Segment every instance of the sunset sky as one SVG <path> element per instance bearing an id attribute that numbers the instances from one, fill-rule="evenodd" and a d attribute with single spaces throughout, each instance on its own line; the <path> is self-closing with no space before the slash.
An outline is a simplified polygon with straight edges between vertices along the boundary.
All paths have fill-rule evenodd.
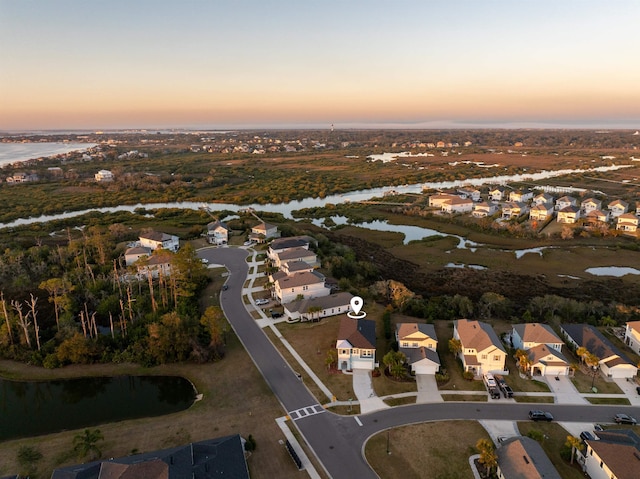
<path id="1" fill-rule="evenodd" d="M 45 129 L 304 127 L 418 127 L 519 126 L 640 128 L 640 1 L 636 0 L 494 0 L 268 0 L 0 0 L 0 130 Z"/>

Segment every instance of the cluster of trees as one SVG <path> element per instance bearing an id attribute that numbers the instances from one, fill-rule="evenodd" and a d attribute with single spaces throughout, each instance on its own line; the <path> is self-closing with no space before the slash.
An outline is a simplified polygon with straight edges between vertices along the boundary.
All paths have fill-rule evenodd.
<path id="1" fill-rule="evenodd" d="M 137 266 L 125 267 L 116 241 L 126 235 L 120 224 L 105 228 L 97 226 L 83 229 L 80 235 L 74 235 L 69 229 L 66 242 L 23 249 L 16 246 L 6 249 L 0 258 L 0 357 L 24 361 L 52 368 L 71 363 L 114 362 L 132 361 L 148 365 L 183 360 L 207 361 L 222 357 L 224 353 L 224 317 L 220 308 L 209 308 L 201 316 L 197 300 L 200 292 L 208 282 L 207 270 L 188 243 L 176 253 L 160 250 L 154 253 L 163 256 L 170 266 L 169 273 L 148 268 L 144 274 L 138 273 Z"/>

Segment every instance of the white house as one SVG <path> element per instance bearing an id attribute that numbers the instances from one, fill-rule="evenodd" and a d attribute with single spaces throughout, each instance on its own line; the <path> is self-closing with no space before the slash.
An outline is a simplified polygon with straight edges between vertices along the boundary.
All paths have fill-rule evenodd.
<path id="1" fill-rule="evenodd" d="M 577 201 L 574 197 L 568 196 L 562 196 L 556 200 L 555 209 L 557 210 L 561 210 L 568 207 L 574 207 L 577 205 Z"/>
<path id="2" fill-rule="evenodd" d="M 457 196 L 453 196 L 453 197 L 449 199 L 444 201 L 441 206 L 441 211 L 448 214 L 459 213 L 471 212 L 473 210 L 474 202 L 470 199 L 464 199 Z"/>
<path id="3" fill-rule="evenodd" d="M 250 239 L 261 243 L 270 238 L 274 238 L 279 236 L 277 226 L 267 223 L 263 222 L 256 225 L 251 228 Z"/>
<path id="4" fill-rule="evenodd" d="M 629 205 L 625 201 L 621 200 L 613 200 L 607 207 L 612 217 L 616 218 L 621 215 L 627 213 Z"/>
<path id="5" fill-rule="evenodd" d="M 640 475 L 640 438 L 632 429 L 621 429 L 623 430 L 597 432 L 598 440 L 589 440 L 585 441 L 587 447 L 581 460 L 585 471 L 591 479 L 637 479 Z"/>
<path id="6" fill-rule="evenodd" d="M 313 298 L 327 296 L 330 294 L 330 289 L 325 286 L 325 277 L 321 274 L 317 272 L 309 272 L 305 271 L 296 273 L 275 279 L 274 286 L 274 292 L 275 296 L 282 304 L 287 303 L 301 298 Z"/>
<path id="7" fill-rule="evenodd" d="M 136 246 L 138 247 L 134 247 L 128 248 L 125 252 L 125 263 L 128 267 L 138 261 L 141 257 L 150 256 L 151 254 L 151 250 L 152 249 L 140 246 Z"/>
<path id="8" fill-rule="evenodd" d="M 437 373 L 441 364 L 436 350 L 437 346 L 437 339 L 434 326 L 432 324 L 418 323 L 398 323 L 396 327 L 395 337 L 398 344 L 399 351 L 405 355 L 412 370 L 415 374 L 428 374 L 433 375 Z"/>
<path id="9" fill-rule="evenodd" d="M 640 354 L 640 321 L 630 321 L 626 323 L 624 340 L 625 344 L 635 352 Z"/>
<path id="10" fill-rule="evenodd" d="M 479 201 L 481 197 L 481 192 L 477 189 L 470 187 L 463 187 L 458 189 L 458 193 L 460 197 L 466 199 L 470 199 L 475 202 Z"/>
<path id="11" fill-rule="evenodd" d="M 527 354 L 530 364 L 529 373 L 533 376 L 539 375 L 546 376 L 568 376 L 570 371 L 570 366 L 569 362 L 566 358 L 560 351 L 550 347 L 545 344 L 539 344 L 527 350 Z"/>
<path id="12" fill-rule="evenodd" d="M 504 204 L 502 210 L 502 219 L 508 220 L 517 218 L 528 211 L 528 207 L 525 203 L 519 202 L 509 202 Z"/>
<path id="13" fill-rule="evenodd" d="M 375 360 L 376 344 L 375 321 L 363 319 L 359 320 L 353 319 L 346 316 L 341 319 L 336 346 L 338 357 L 338 369 L 342 371 L 349 371 L 355 369 L 373 370 L 377 365 Z"/>
<path id="14" fill-rule="evenodd" d="M 523 203 L 533 199 L 533 192 L 529 191 L 518 190 L 514 190 L 509 193 L 509 201 L 512 202 Z"/>
<path id="15" fill-rule="evenodd" d="M 99 182 L 109 182 L 114 180 L 114 176 L 112 172 L 108 170 L 99 170 L 94 176 L 96 181 Z"/>
<path id="16" fill-rule="evenodd" d="M 541 193 L 540 193 L 533 197 L 533 199 L 532 203 L 535 205 L 546 204 L 551 203 L 549 204 L 553 204 L 555 198 L 550 194 L 545 192 Z"/>
<path id="17" fill-rule="evenodd" d="M 600 223 L 608 223 L 609 219 L 609 212 L 604 212 L 601 210 L 594 210 L 586 214 L 585 219 L 589 224 L 594 225 Z"/>
<path id="18" fill-rule="evenodd" d="M 638 227 L 639 219 L 635 214 L 631 213 L 625 213 L 617 216 L 616 227 L 617 230 L 628 232 L 636 232 Z"/>
<path id="19" fill-rule="evenodd" d="M 308 236 L 298 236 L 292 237 L 276 238 L 271 242 L 267 251 L 267 255 L 271 260 L 275 260 L 277 254 L 292 248 L 300 247 L 308 249 L 311 242 L 312 238 Z"/>
<path id="20" fill-rule="evenodd" d="M 564 343 L 562 340 L 553 330 L 549 325 L 538 323 L 522 323 L 513 325 L 511 333 L 511 340 L 512 346 L 516 349 L 526 350 L 539 345 L 544 344 L 560 352 Z"/>
<path id="21" fill-rule="evenodd" d="M 146 277 L 150 274 L 153 278 L 157 278 L 161 275 L 165 277 L 169 276 L 171 273 L 171 265 L 172 253 L 167 251 L 163 251 L 151 255 L 140 264 L 137 265 L 137 273 L 140 278 Z"/>
<path id="22" fill-rule="evenodd" d="M 533 221 L 539 221 L 543 222 L 553 217 L 554 213 L 554 208 L 552 203 L 541 203 L 535 205 L 531 207 L 529 214 L 529 219 Z"/>
<path id="23" fill-rule="evenodd" d="M 173 235 L 169 235 L 161 232 L 151 231 L 153 232 L 146 233 L 139 236 L 139 241 L 141 246 L 154 250 L 161 248 L 174 252 L 179 249 L 179 238 Z"/>
<path id="24" fill-rule="evenodd" d="M 595 198 L 585 198 L 581 203 L 581 208 L 584 214 L 587 214 L 592 211 L 596 211 L 601 209 L 602 207 L 602 202 L 599 200 Z"/>
<path id="25" fill-rule="evenodd" d="M 459 196 L 451 194 L 446 194 L 442 194 L 432 195 L 428 197 L 428 206 L 431 207 L 442 208 L 442 206 L 445 202 L 455 198 L 459 198 Z"/>
<path id="26" fill-rule="evenodd" d="M 305 299 L 291 302 L 284 305 L 284 312 L 290 319 L 295 320 L 299 319 L 302 321 L 317 321 L 323 318 L 346 313 L 351 311 L 350 304 L 353 295 L 347 292 L 339 292 L 328 296 Z"/>
<path id="27" fill-rule="evenodd" d="M 580 217 L 580 209 L 576 206 L 567 206 L 557 211 L 557 222 L 562 223 L 570 224 L 574 224 Z"/>
<path id="28" fill-rule="evenodd" d="M 477 218 L 481 218 L 494 215 L 498 210 L 498 206 L 496 203 L 483 201 L 482 202 L 474 203 L 473 208 L 472 216 Z"/>
<path id="29" fill-rule="evenodd" d="M 492 187 L 489 191 L 489 198 L 493 201 L 497 201 L 499 202 L 507 199 L 508 196 L 506 188 L 502 187 Z"/>
<path id="30" fill-rule="evenodd" d="M 227 244 L 229 236 L 230 228 L 223 222 L 218 220 L 207 225 L 207 239 L 210 244 L 221 245 Z"/>
<path id="31" fill-rule="evenodd" d="M 459 356 L 463 364 L 464 371 L 470 371 L 477 377 L 489 372 L 498 372 L 505 373 L 506 350 L 495 332 L 489 324 L 473 320 L 463 319 L 454 321 L 454 326 L 453 337 L 461 342 L 461 349 Z"/>
<path id="32" fill-rule="evenodd" d="M 318 266 L 317 255 L 312 251 L 303 247 L 295 247 L 286 250 L 279 253 L 275 254 L 274 264 L 277 268 L 281 268 L 285 263 L 304 262 L 312 266 Z"/>

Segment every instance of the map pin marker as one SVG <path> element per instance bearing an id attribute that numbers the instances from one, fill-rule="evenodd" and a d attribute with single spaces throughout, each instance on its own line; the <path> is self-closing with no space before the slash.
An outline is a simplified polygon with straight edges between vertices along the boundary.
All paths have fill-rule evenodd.
<path id="1" fill-rule="evenodd" d="M 352 309 L 356 316 L 358 316 L 359 315 L 363 305 L 363 300 L 362 298 L 358 296 L 354 296 L 350 301 L 350 305 Z"/>

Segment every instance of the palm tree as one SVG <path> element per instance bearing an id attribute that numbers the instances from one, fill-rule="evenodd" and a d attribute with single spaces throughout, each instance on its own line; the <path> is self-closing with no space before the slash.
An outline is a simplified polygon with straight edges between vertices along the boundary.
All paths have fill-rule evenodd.
<path id="1" fill-rule="evenodd" d="M 403 352 L 398 351 L 398 352 L 391 350 L 383 357 L 383 361 L 387 366 L 389 372 L 392 376 L 396 378 L 400 378 L 404 376 L 405 372 L 404 364 L 406 361 L 406 357 Z"/>
<path id="2" fill-rule="evenodd" d="M 97 443 L 105 439 L 99 429 L 89 430 L 91 429 L 85 429 L 83 433 L 77 435 L 73 438 L 74 450 L 80 457 L 86 457 L 91 451 L 92 455 L 92 459 L 97 459 L 102 455 L 101 451 L 96 444 Z"/>
<path id="3" fill-rule="evenodd" d="M 518 349 L 515 354 L 516 360 L 517 358 L 519 368 L 521 372 L 528 375 L 530 373 L 530 369 L 532 364 L 527 352 L 526 350 Z"/>
<path id="4" fill-rule="evenodd" d="M 312 323 L 314 319 L 318 319 L 319 321 L 319 313 L 322 311 L 322 307 L 318 306 L 312 306 L 308 308 L 307 312 L 308 314 L 309 312 Z"/>
<path id="5" fill-rule="evenodd" d="M 451 338 L 448 342 L 449 351 L 455 355 L 453 356 L 457 356 L 462 350 L 462 344 L 460 340 L 455 338 Z"/>
<path id="6" fill-rule="evenodd" d="M 482 438 L 478 440 L 476 444 L 476 449 L 478 449 L 480 455 L 479 462 L 484 465 L 488 477 L 492 471 L 497 465 L 497 456 L 494 445 L 490 440 Z"/>
<path id="7" fill-rule="evenodd" d="M 565 444 L 567 447 L 571 447 L 571 462 L 569 463 L 573 464 L 575 455 L 578 450 L 582 450 L 583 446 L 583 444 L 581 440 L 577 437 L 569 435 Z"/>
<path id="8" fill-rule="evenodd" d="M 590 352 L 584 347 L 578 347 L 576 351 L 576 355 L 580 358 L 583 363 L 585 359 L 585 356 Z"/>

